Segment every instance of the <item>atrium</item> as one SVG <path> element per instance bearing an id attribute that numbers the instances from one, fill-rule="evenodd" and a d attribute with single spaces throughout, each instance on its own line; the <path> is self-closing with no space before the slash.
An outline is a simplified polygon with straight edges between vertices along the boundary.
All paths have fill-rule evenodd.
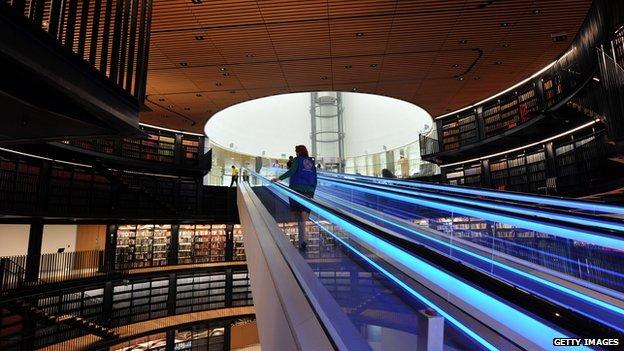
<path id="1" fill-rule="evenodd" d="M 607 0 L 0 0 L 0 350 L 183 351 L 334 350 L 381 351 L 622 349 L 624 334 L 624 1 Z"/>

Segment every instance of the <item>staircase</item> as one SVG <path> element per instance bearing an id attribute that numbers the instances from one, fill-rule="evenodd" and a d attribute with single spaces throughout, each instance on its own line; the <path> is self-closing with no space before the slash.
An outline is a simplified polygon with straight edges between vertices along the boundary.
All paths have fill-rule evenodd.
<path id="1" fill-rule="evenodd" d="M 24 316 L 26 318 L 32 318 L 40 322 L 51 325 L 62 324 L 78 329 L 105 339 L 114 339 L 119 337 L 113 330 L 87 320 L 78 316 L 68 314 L 56 316 L 53 316 L 43 310 L 24 300 L 20 299 L 21 300 L 14 301 L 8 308 L 19 314 Z"/>

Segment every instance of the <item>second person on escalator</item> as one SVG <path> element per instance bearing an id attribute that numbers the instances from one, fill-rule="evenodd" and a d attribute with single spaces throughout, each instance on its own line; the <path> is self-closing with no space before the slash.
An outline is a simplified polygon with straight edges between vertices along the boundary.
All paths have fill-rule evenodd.
<path id="1" fill-rule="evenodd" d="M 292 159 L 292 163 L 287 172 L 278 177 L 273 178 L 271 182 L 275 182 L 289 178 L 289 188 L 309 198 L 313 198 L 317 185 L 317 174 L 314 159 L 310 157 L 307 148 L 303 145 L 297 145 L 295 148 L 296 157 Z M 310 211 L 293 199 L 289 199 L 291 211 L 296 214 L 299 226 L 299 247 L 302 251 L 306 250 L 305 232 L 306 226 L 305 224 L 308 220 Z"/>

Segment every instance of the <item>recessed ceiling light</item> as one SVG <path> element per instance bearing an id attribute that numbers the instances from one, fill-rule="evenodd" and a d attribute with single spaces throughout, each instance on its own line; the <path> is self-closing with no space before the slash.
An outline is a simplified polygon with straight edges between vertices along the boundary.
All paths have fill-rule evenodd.
<path id="1" fill-rule="evenodd" d="M 504 48 L 508 48 L 510 45 L 507 43 L 503 43 L 502 46 Z"/>
<path id="2" fill-rule="evenodd" d="M 327 76 L 323 76 L 319 79 L 323 80 L 327 80 L 329 78 Z"/>
<path id="3" fill-rule="evenodd" d="M 353 92 L 358 91 L 358 88 L 357 87 L 353 87 L 352 90 Z"/>
<path id="4" fill-rule="evenodd" d="M 170 108 L 170 109 L 175 107 L 173 106 L 175 105 L 169 105 L 168 108 Z"/>
<path id="5" fill-rule="evenodd" d="M 190 111 L 190 108 L 188 107 L 185 108 L 186 111 Z"/>
<path id="6" fill-rule="evenodd" d="M 200 97 L 203 95 L 199 93 L 198 94 L 197 92 L 196 97 Z"/>
<path id="7" fill-rule="evenodd" d="M 358 32 L 354 35 L 357 37 L 362 37 L 366 34 L 363 32 Z"/>
<path id="8" fill-rule="evenodd" d="M 459 77 L 458 78 L 459 81 L 463 81 L 464 79 L 465 78 L 461 76 Z"/>
<path id="9" fill-rule="evenodd" d="M 180 62 L 179 64 L 181 65 L 179 66 L 186 67 L 188 66 L 188 63 L 186 62 Z"/>
<path id="10" fill-rule="evenodd" d="M 222 67 L 221 66 L 220 71 L 223 71 L 221 72 L 227 71 L 227 68 L 226 67 Z"/>
<path id="11" fill-rule="evenodd" d="M 498 65 L 502 65 L 503 62 L 501 61 L 496 61 L 495 64 Z"/>
<path id="12" fill-rule="evenodd" d="M 480 80 L 480 77 L 478 76 L 476 76 L 472 79 L 476 80 Z"/>
<path id="13" fill-rule="evenodd" d="M 215 85 L 218 86 L 222 86 L 222 83 L 217 82 Z"/>
<path id="14" fill-rule="evenodd" d="M 510 24 L 506 22 L 502 22 L 500 25 L 502 26 L 500 27 L 508 27 L 509 25 Z"/>
<path id="15" fill-rule="evenodd" d="M 235 90 L 231 90 L 230 92 L 231 94 L 235 94 L 237 92 Z"/>
<path id="16" fill-rule="evenodd" d="M 374 63 L 369 65 L 371 66 L 370 67 L 374 68 L 378 66 L 378 64 Z"/>
<path id="17" fill-rule="evenodd" d="M 537 14 L 536 15 L 541 13 L 542 12 L 538 9 L 534 9 L 533 12 L 533 14 Z"/>
<path id="18" fill-rule="evenodd" d="M 466 44 L 467 42 L 467 40 L 463 39 L 458 42 L 461 44 Z"/>
<path id="19" fill-rule="evenodd" d="M 199 40 L 204 40 L 204 37 L 202 35 L 198 35 L 194 37 L 196 38 L 194 39 Z"/>
<path id="20" fill-rule="evenodd" d="M 202 2 L 202 0 L 192 0 L 190 1 L 194 4 L 201 4 Z"/>
<path id="21" fill-rule="evenodd" d="M 460 66 L 459 64 L 453 64 L 452 67 L 456 68 Z"/>
<path id="22" fill-rule="evenodd" d="M 162 101 L 161 102 L 166 100 L 163 98 L 159 98 L 158 101 Z"/>
<path id="23" fill-rule="evenodd" d="M 230 76 L 230 73 L 229 72 L 225 72 L 224 74 L 223 72 L 223 76 L 228 77 Z"/>
<path id="24" fill-rule="evenodd" d="M 352 67 L 352 65 L 345 65 L 345 67 L 344 65 L 345 69 L 351 69 Z"/>
<path id="25" fill-rule="evenodd" d="M 251 58 L 255 57 L 255 55 L 250 53 L 249 53 L 244 56 L 247 58 Z"/>

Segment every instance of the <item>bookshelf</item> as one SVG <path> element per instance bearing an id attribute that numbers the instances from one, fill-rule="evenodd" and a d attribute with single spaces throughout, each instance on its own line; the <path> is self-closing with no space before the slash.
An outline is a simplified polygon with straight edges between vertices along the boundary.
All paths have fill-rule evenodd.
<path id="1" fill-rule="evenodd" d="M 193 263 L 194 259 L 193 248 L 193 242 L 195 234 L 195 225 L 179 225 L 179 239 L 178 262 L 180 264 L 186 264 Z"/>
<path id="2" fill-rule="evenodd" d="M 120 225 L 117 230 L 117 252 L 116 250 L 117 264 L 122 267 L 131 268 L 147 267 L 167 265 L 167 261 L 171 238 L 171 225 L 139 224 L 141 225 Z"/>
<path id="3" fill-rule="evenodd" d="M 475 111 L 470 111 L 470 112 L 459 114 L 451 118 L 446 120 L 441 123 L 442 135 L 442 148 L 444 151 L 457 149 L 462 146 L 476 142 L 478 139 L 478 133 L 476 115 Z"/>
<path id="4" fill-rule="evenodd" d="M 193 162 L 198 160 L 200 141 L 199 137 L 184 135 L 182 138 L 182 155 L 184 160 L 189 162 Z"/>
<path id="5" fill-rule="evenodd" d="M 245 250 L 244 252 L 243 232 L 242 225 L 236 224 L 233 228 L 233 260 L 238 261 L 245 261 L 246 259 Z"/>
<path id="6" fill-rule="evenodd" d="M 481 163 L 474 163 L 476 164 L 464 165 L 460 167 L 454 168 L 448 171 L 445 176 L 449 184 L 458 185 L 472 185 L 477 186 L 482 183 L 482 170 Z"/>
<path id="7" fill-rule="evenodd" d="M 543 86 L 544 98 L 546 107 L 551 107 L 557 103 L 561 98 L 565 90 L 563 84 L 563 80 L 560 74 L 555 74 L 551 76 L 544 78 L 543 82 Z"/>
<path id="8" fill-rule="evenodd" d="M 516 92 L 512 95 L 508 96 L 504 99 L 485 107 L 483 113 L 484 129 L 486 138 L 502 133 L 506 130 L 511 129 L 529 120 L 538 109 L 535 86 L 531 86 L 519 92 Z"/>

